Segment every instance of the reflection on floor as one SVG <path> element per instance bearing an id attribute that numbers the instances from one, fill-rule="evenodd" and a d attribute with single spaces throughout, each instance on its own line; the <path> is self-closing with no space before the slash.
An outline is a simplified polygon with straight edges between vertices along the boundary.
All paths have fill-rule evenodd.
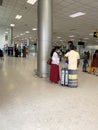
<path id="1" fill-rule="evenodd" d="M 36 68 L 36 56 L 32 56 L 25 58 L 5 57 L 5 58 L 4 62 L 0 61 L 0 130 L 97 130 L 98 128 L 98 78 L 97 76 L 84 73 L 80 69 L 78 73 L 79 83 L 79 84 L 78 88 L 73 88 L 63 87 L 59 84 L 53 84 L 49 82 L 48 78 L 45 79 L 37 77 L 35 74 Z M 64 66 L 61 62 L 60 67 Z"/>

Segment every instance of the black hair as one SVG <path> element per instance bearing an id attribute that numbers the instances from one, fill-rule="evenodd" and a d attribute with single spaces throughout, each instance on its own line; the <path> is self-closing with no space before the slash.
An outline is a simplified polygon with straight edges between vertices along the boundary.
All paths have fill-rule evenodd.
<path id="1" fill-rule="evenodd" d="M 73 41 L 68 41 L 69 44 L 73 44 Z"/>
<path id="2" fill-rule="evenodd" d="M 61 48 L 58 46 L 56 46 L 51 50 L 50 57 L 54 56 L 53 55 L 53 54 L 56 50 L 57 49 Z"/>
<path id="3" fill-rule="evenodd" d="M 72 42 L 69 47 L 70 47 L 70 50 L 74 50 L 75 47 L 74 46 Z"/>

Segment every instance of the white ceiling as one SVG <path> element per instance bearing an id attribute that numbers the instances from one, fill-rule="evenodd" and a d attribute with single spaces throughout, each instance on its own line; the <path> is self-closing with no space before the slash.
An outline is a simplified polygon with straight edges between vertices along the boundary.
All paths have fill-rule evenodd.
<path id="1" fill-rule="evenodd" d="M 86 44 L 98 44 L 98 40 L 91 35 L 89 35 L 98 29 L 98 0 L 53 0 L 53 42 L 57 42 L 60 44 L 64 44 L 68 42 L 69 40 L 74 39 L 74 43 L 76 43 L 80 40 L 86 41 Z M 1 7 L 0 5 L 0 34 L 5 33 L 10 28 L 10 24 L 13 23 L 15 24 L 14 31 L 14 37 L 18 35 L 20 36 L 18 38 L 24 37 L 28 36 L 28 37 L 32 36 L 34 40 L 37 39 L 37 31 L 33 31 L 32 28 L 37 27 L 37 3 L 34 5 L 33 6 L 27 3 L 26 0 L 3 0 L 3 3 Z M 83 12 L 87 14 L 85 15 L 80 17 L 74 18 L 70 18 L 69 15 L 70 15 L 77 12 Z M 18 20 L 15 19 L 15 16 L 18 14 L 22 15 L 22 19 Z M 30 34 L 27 34 L 23 36 L 20 35 L 21 33 L 25 33 L 25 31 L 30 31 Z M 76 37 L 71 38 L 68 36 L 73 35 Z M 58 36 L 63 38 L 57 38 Z M 89 38 L 90 39 L 85 39 L 85 38 Z"/>

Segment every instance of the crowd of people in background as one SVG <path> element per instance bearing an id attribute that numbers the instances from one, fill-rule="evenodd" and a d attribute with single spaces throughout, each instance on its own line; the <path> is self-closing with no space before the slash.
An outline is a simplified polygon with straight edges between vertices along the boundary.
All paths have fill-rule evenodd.
<path id="1" fill-rule="evenodd" d="M 50 56 L 52 59 L 52 64 L 50 68 L 50 80 L 57 83 L 58 82 L 60 78 L 58 77 L 60 77 L 59 74 L 59 64 L 62 60 L 62 56 L 64 59 L 64 55 L 66 54 L 70 54 L 67 52 L 70 52 L 70 48 L 66 48 L 65 50 L 61 49 L 59 46 L 55 46 L 52 50 Z M 98 70 L 98 50 L 94 50 L 96 51 L 94 53 L 90 53 L 89 50 L 88 51 L 84 51 L 82 59 L 83 62 L 82 67 L 82 71 L 85 72 L 96 74 Z M 24 45 L 21 47 L 22 46 L 17 46 L 17 44 L 15 44 L 14 47 L 5 47 L 4 50 L 0 49 L 0 59 L 3 60 L 4 60 L 4 53 L 5 53 L 12 56 L 19 57 L 23 57 L 25 58 L 29 52 L 29 51 L 28 47 Z M 68 59 L 69 58 L 66 58 L 65 63 L 65 67 L 68 67 L 69 62 Z M 69 46 L 71 44 L 73 44 L 72 41 L 68 41 Z M 56 78 L 53 75 L 54 73 L 56 73 L 55 75 L 57 76 L 55 81 L 53 78 Z"/>
<path id="2" fill-rule="evenodd" d="M 26 46 L 23 46 L 22 50 L 20 45 L 19 47 L 18 45 L 18 48 L 16 44 L 14 47 L 15 55 L 15 57 L 21 57 L 22 54 L 22 57 L 26 57 L 27 50 Z"/>
<path id="3" fill-rule="evenodd" d="M 29 53 L 29 48 L 25 45 L 22 46 L 18 45 L 17 47 L 17 44 L 14 44 L 13 48 L 12 46 L 4 46 L 4 48 L 0 48 L 0 59 L 3 60 L 4 60 L 4 56 L 5 54 L 9 56 L 12 56 L 15 57 L 13 56 L 18 57 L 22 57 L 26 58 L 26 57 Z"/>
<path id="4" fill-rule="evenodd" d="M 90 55 L 90 53 L 86 52 L 84 52 L 83 59 L 83 63 L 82 70 L 83 72 L 87 72 L 91 74 L 92 73 L 96 75 L 98 68 L 98 50 L 94 50 L 96 51 Z"/>

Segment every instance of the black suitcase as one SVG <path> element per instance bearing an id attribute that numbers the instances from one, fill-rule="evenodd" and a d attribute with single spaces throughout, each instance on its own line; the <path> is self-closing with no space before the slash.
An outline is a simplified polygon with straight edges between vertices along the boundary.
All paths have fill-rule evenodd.
<path id="1" fill-rule="evenodd" d="M 68 86 L 68 69 L 64 68 L 62 68 L 61 71 L 61 85 L 64 86 Z"/>

